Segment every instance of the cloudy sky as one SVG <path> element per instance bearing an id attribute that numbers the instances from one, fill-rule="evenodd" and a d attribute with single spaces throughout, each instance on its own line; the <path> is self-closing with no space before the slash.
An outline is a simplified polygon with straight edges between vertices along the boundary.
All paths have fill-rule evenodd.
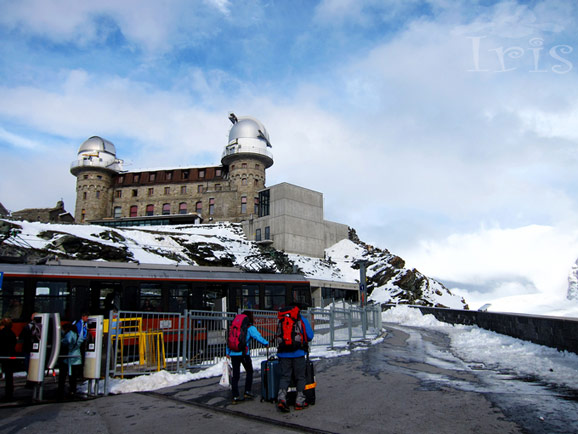
<path id="1" fill-rule="evenodd" d="M 62 198 L 68 210 L 74 211 L 75 180 L 68 170 L 82 141 L 95 134 L 114 142 L 127 170 L 188 165 L 218 164 L 231 125 L 227 113 L 255 116 L 265 124 L 271 137 L 276 164 L 268 171 L 268 185 L 287 181 L 324 193 L 326 218 L 354 226 L 363 240 L 402 256 L 409 265 L 464 292 L 473 307 L 508 296 L 505 308 L 519 310 L 528 305 L 565 299 L 568 274 L 578 255 L 578 121 L 578 73 L 577 7 L 572 0 L 522 1 L 381 0 L 269 1 L 190 0 L 152 1 L 0 0 L 0 201 L 8 210 L 52 206 Z"/>

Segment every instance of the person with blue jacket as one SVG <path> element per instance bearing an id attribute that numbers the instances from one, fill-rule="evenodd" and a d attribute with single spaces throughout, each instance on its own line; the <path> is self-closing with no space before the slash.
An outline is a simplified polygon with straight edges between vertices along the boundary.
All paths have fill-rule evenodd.
<path id="1" fill-rule="evenodd" d="M 305 356 L 308 351 L 308 343 L 314 338 L 314 332 L 308 320 L 299 313 L 299 306 L 296 305 L 292 308 L 297 310 L 297 317 L 295 321 L 300 323 L 302 336 L 300 338 L 301 343 L 297 349 L 288 351 L 284 345 L 279 345 L 277 355 L 279 359 L 281 374 L 277 403 L 279 409 L 283 411 L 289 411 L 287 400 L 287 392 L 293 375 L 296 383 L 297 394 L 295 404 L 295 410 L 301 410 L 309 406 L 305 399 L 306 373 L 306 361 Z"/>
<path id="2" fill-rule="evenodd" d="M 234 351 L 227 347 L 227 357 L 230 357 L 232 366 L 232 373 L 231 384 L 233 399 L 233 403 L 236 404 L 246 399 L 252 399 L 256 396 L 252 392 L 253 370 L 252 362 L 249 349 L 249 345 L 251 338 L 268 347 L 269 342 L 263 338 L 255 326 L 253 325 L 254 321 L 253 313 L 250 311 L 245 311 L 241 313 L 245 315 L 249 318 L 249 326 L 247 330 L 247 349 L 246 353 Z M 238 385 L 240 378 L 240 369 L 241 363 L 246 370 L 245 389 L 243 396 L 239 396 L 239 390 Z"/>
<path id="3" fill-rule="evenodd" d="M 59 362 L 58 399 L 64 398 L 64 392 L 67 375 L 69 378 L 69 395 L 73 397 L 76 393 L 77 379 L 82 377 L 82 369 L 81 346 L 83 339 L 78 333 L 75 325 L 71 324 L 65 324 L 62 326 L 63 332 L 63 336 L 61 340 L 61 356 Z"/>

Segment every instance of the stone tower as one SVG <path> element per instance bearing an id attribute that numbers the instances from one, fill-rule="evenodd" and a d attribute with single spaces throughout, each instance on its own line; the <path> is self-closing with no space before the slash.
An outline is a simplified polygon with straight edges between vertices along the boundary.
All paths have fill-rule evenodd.
<path id="1" fill-rule="evenodd" d="M 252 117 L 238 117 L 231 113 L 229 117 L 233 125 L 229 133 L 229 141 L 223 153 L 221 161 L 223 167 L 227 167 L 229 180 L 232 189 L 236 190 L 242 199 L 240 207 L 243 207 L 243 197 L 248 210 L 252 209 L 258 199 L 258 191 L 264 189 L 266 180 L 265 170 L 273 165 L 273 156 L 269 150 L 271 146 L 268 133 L 260 121 Z M 247 213 L 239 210 L 241 215 Z"/>
<path id="2" fill-rule="evenodd" d="M 110 142 L 97 136 L 92 136 L 79 147 L 76 161 L 72 163 L 70 171 L 77 178 L 75 216 L 76 223 L 82 223 L 92 220 L 110 217 L 112 212 L 111 208 L 113 200 L 113 178 L 122 171 L 122 160 L 117 160 L 115 146 Z"/>

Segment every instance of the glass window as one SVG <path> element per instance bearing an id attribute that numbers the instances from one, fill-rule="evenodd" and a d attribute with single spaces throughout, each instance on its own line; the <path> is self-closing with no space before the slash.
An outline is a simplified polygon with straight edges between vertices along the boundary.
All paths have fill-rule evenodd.
<path id="1" fill-rule="evenodd" d="M 271 239 L 270 236 L 270 228 L 271 227 L 267 226 L 265 228 L 265 233 L 264 235 L 266 240 L 270 240 Z"/>
<path id="2" fill-rule="evenodd" d="M 116 198 L 121 198 L 122 196 L 122 190 L 116 190 L 115 193 Z"/>
<path id="3" fill-rule="evenodd" d="M 162 295 L 161 284 L 157 283 L 141 283 L 140 294 L 140 310 L 145 311 L 162 311 Z"/>
<path id="4" fill-rule="evenodd" d="M 209 215 L 213 215 L 215 210 L 215 200 L 214 198 L 210 198 L 209 201 Z"/>
<path id="5" fill-rule="evenodd" d="M 261 229 L 259 228 L 260 229 L 256 229 L 255 238 L 256 241 L 261 241 Z"/>
<path id="6" fill-rule="evenodd" d="M 179 283 L 169 286 L 169 312 L 184 312 L 185 309 L 187 309 L 187 301 L 188 295 L 190 291 L 190 284 Z"/>
<path id="7" fill-rule="evenodd" d="M 205 176 L 205 170 L 203 169 L 204 170 L 199 170 L 198 173 L 199 178 L 204 178 Z"/>
<path id="8" fill-rule="evenodd" d="M 187 204 L 184 202 L 183 202 L 179 204 L 179 214 L 187 214 Z"/>
<path id="9" fill-rule="evenodd" d="M 123 184 L 124 182 L 124 176 L 119 176 L 117 179 L 117 183 L 119 184 Z"/>
<path id="10" fill-rule="evenodd" d="M 260 198 L 256 197 L 254 199 L 254 214 L 256 214 L 257 215 L 259 211 L 259 199 Z"/>
<path id="11" fill-rule="evenodd" d="M 100 191 L 98 191 L 94 192 L 96 193 L 96 198 L 99 199 L 100 197 Z"/>
<path id="12" fill-rule="evenodd" d="M 154 188 L 148 188 L 148 196 L 152 196 L 154 193 Z"/>
<path id="13" fill-rule="evenodd" d="M 189 174 L 190 174 L 189 170 L 183 170 L 182 173 L 182 179 L 187 179 L 189 178 Z"/>
<path id="14" fill-rule="evenodd" d="M 197 188 L 197 192 L 199 193 L 203 193 L 203 185 L 198 185 Z"/>
<path id="15" fill-rule="evenodd" d="M 156 179 L 156 172 L 154 172 L 149 174 L 149 181 L 154 182 Z"/>
<path id="16" fill-rule="evenodd" d="M 136 217 L 138 214 L 138 206 L 134 205 L 130 207 L 130 217 Z"/>
<path id="17" fill-rule="evenodd" d="M 122 207 L 118 206 L 116 207 L 114 207 L 114 218 L 121 218 L 122 214 Z"/>
<path id="18" fill-rule="evenodd" d="M 241 201 L 241 213 L 244 214 L 247 212 L 247 198 L 246 196 L 242 196 Z"/>
<path id="19" fill-rule="evenodd" d="M 154 205 L 152 204 L 150 204 L 146 206 L 146 214 L 144 215 L 150 216 L 154 215 Z"/>
<path id="20" fill-rule="evenodd" d="M 242 166 L 240 166 L 244 169 L 247 168 L 247 163 L 242 163 Z"/>
<path id="21" fill-rule="evenodd" d="M 87 198 L 87 192 L 83 192 L 83 200 L 86 200 Z"/>
<path id="22" fill-rule="evenodd" d="M 215 171 L 215 176 L 220 177 L 222 174 L 222 170 L 219 168 L 218 167 Z"/>
<path id="23" fill-rule="evenodd" d="M 132 197 L 137 197 L 138 195 L 138 189 L 133 189 L 132 192 Z"/>
<path id="24" fill-rule="evenodd" d="M 171 208 L 169 203 L 165 203 L 164 205 L 163 203 L 162 214 L 165 215 L 170 215 L 171 211 Z"/>
<path id="25" fill-rule="evenodd" d="M 310 288 L 306 286 L 296 286 L 292 288 L 292 296 L 291 303 L 297 303 L 309 306 L 311 306 L 311 295 Z"/>
<path id="26" fill-rule="evenodd" d="M 2 318 L 7 317 L 15 321 L 21 318 L 23 314 L 24 294 L 24 281 L 18 280 L 12 281 L 5 278 L 0 291 L 0 311 Z"/>
<path id="27" fill-rule="evenodd" d="M 165 171 L 165 176 L 166 180 L 172 180 L 172 175 L 173 175 L 172 171 L 167 171 L 166 173 Z"/>
<path id="28" fill-rule="evenodd" d="M 261 217 L 269 215 L 269 190 L 266 190 L 259 192 L 259 217 Z"/>
<path id="29" fill-rule="evenodd" d="M 285 285 L 265 285 L 265 292 L 264 309 L 270 309 L 277 310 L 285 306 Z"/>
<path id="30" fill-rule="evenodd" d="M 241 304 L 239 307 L 242 309 L 260 309 L 261 307 L 259 299 L 259 293 L 260 293 L 258 285 L 243 285 L 241 289 L 242 293 Z"/>
<path id="31" fill-rule="evenodd" d="M 197 203 L 196 201 L 196 207 L 195 205 L 196 212 L 200 214 L 201 212 L 202 214 L 202 201 L 198 201 Z"/>
<path id="32" fill-rule="evenodd" d="M 181 186 L 180 190 L 181 192 L 181 194 L 186 194 L 187 190 L 187 187 L 185 186 Z"/>
<path id="33" fill-rule="evenodd" d="M 242 178 L 242 185 L 247 185 L 247 178 Z"/>
<path id="34" fill-rule="evenodd" d="M 165 195 L 169 195 L 170 193 L 170 187 L 165 187 L 164 189 L 164 193 Z"/>
<path id="35" fill-rule="evenodd" d="M 59 313 L 62 318 L 69 318 L 70 314 L 69 310 L 70 296 L 70 292 L 66 281 L 38 281 L 36 287 L 36 296 L 34 305 L 34 309 L 36 312 L 49 313 Z"/>
<path id="36" fill-rule="evenodd" d="M 135 174 L 133 177 L 133 182 L 138 183 L 140 180 L 140 174 Z"/>

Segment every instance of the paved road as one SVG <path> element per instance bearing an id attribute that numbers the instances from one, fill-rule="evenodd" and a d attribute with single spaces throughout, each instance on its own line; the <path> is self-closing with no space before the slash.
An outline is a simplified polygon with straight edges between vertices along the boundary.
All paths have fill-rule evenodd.
<path id="1" fill-rule="evenodd" d="M 383 343 L 366 348 L 361 347 L 347 356 L 317 361 L 317 404 L 305 410 L 286 414 L 278 413 L 273 405 L 256 400 L 232 406 L 227 391 L 218 386 L 218 378 L 195 381 L 153 392 L 121 395 L 85 401 L 5 408 L 0 407 L 0 433 L 109 433 L 188 432 L 283 433 L 289 432 L 378 433 L 545 433 L 578 432 L 578 405 L 572 391 L 549 390 L 547 387 L 508 377 L 503 374 L 467 365 L 449 352 L 447 337 L 441 333 L 386 324 L 388 333 Z M 253 390 L 260 390 L 258 377 Z"/>

